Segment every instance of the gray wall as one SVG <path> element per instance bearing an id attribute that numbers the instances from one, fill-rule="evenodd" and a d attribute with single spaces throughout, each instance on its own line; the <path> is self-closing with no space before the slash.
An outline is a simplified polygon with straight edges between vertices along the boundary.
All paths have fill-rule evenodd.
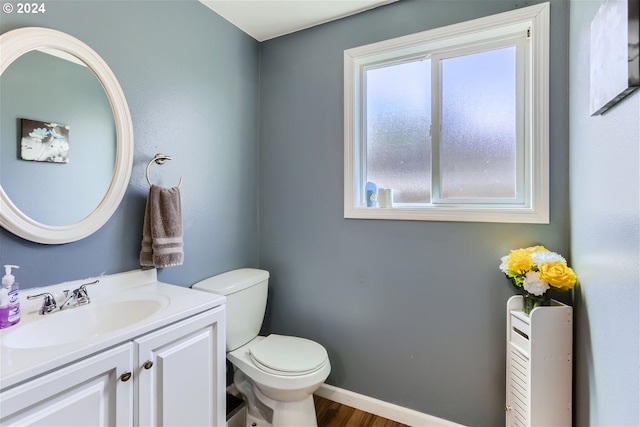
<path id="1" fill-rule="evenodd" d="M 575 424 L 581 426 L 640 426 L 640 183 L 640 90 L 636 92 L 601 116 L 589 117 L 590 78 L 589 74 L 591 22 L 603 1 L 575 1 L 571 1 L 570 32 L 570 100 L 571 242 L 572 261 L 581 282 L 575 294 L 576 352 L 576 413 Z"/>
<path id="2" fill-rule="evenodd" d="M 505 343 L 505 303 L 515 292 L 498 269 L 499 258 L 515 248 L 539 243 L 568 256 L 568 57 L 568 1 L 551 2 L 550 138 L 551 222 L 547 225 L 347 220 L 343 218 L 343 50 L 357 46 L 514 9 L 523 3 L 518 1 L 450 1 L 404 0 L 372 11 L 263 43 L 261 60 L 260 225 L 260 266 L 272 272 L 267 330 L 308 337 L 327 346 L 333 368 L 327 383 L 467 425 L 504 425 Z"/>
<path id="3" fill-rule="evenodd" d="M 196 0 L 183 1 L 66 1 L 46 2 L 46 13 L 38 15 L 1 14 L 1 33 L 20 27 L 40 26 L 61 30 L 85 42 L 107 62 L 118 79 L 129 104 L 134 128 L 135 148 L 132 176 L 122 204 L 108 223 L 94 235 L 75 243 L 52 246 L 31 243 L 0 229 L 0 264 L 16 264 L 23 267 L 15 273 L 20 286 L 27 288 L 139 268 L 138 258 L 142 233 L 142 221 L 148 189 L 144 168 L 156 152 L 172 155 L 175 160 L 152 168 L 158 185 L 175 186 L 182 175 L 184 182 L 181 188 L 185 245 L 185 261 L 183 266 L 164 269 L 159 272 L 160 279 L 181 285 L 189 285 L 205 277 L 230 269 L 258 265 L 257 181 L 258 157 L 258 98 L 259 44 Z"/>

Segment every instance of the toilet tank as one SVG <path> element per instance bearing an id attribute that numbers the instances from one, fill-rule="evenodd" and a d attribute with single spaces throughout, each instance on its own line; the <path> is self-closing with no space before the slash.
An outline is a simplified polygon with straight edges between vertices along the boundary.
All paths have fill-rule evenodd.
<path id="1" fill-rule="evenodd" d="M 263 321 L 266 308 L 269 272 L 264 270 L 249 268 L 243 268 L 207 278 L 193 285 L 191 288 L 226 296 L 226 352 L 232 351 L 249 342 L 258 335 Z"/>

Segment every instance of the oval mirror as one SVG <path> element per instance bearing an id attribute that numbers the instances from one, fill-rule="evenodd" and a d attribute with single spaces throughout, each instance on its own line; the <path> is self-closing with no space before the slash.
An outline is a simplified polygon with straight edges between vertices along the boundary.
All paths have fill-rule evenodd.
<path id="1" fill-rule="evenodd" d="M 12 233 L 31 241 L 47 244 L 67 243 L 82 239 L 99 229 L 111 216 L 124 196 L 130 176 L 133 157 L 133 133 L 130 115 L 124 94 L 113 73 L 100 56 L 84 43 L 62 32 L 44 28 L 22 28 L 0 35 L 0 88 L 2 92 L 2 135 L 0 152 L 0 225 Z"/>

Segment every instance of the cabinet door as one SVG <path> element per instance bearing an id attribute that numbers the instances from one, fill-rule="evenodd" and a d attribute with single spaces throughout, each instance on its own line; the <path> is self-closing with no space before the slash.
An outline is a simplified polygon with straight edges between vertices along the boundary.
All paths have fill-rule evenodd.
<path id="1" fill-rule="evenodd" d="M 225 339 L 224 306 L 222 306 L 179 322 L 135 340 L 137 347 L 137 404 L 135 408 L 137 424 L 141 426 L 225 426 Z"/>
<path id="2" fill-rule="evenodd" d="M 524 353 L 517 347 L 510 343 L 508 345 L 509 352 L 507 358 L 507 393 L 506 397 L 507 423 L 507 427 L 523 427 L 530 424 L 529 419 L 529 362 L 528 355 Z"/>
<path id="3" fill-rule="evenodd" d="M 55 371 L 0 393 L 0 426 L 14 426 L 131 426 L 133 422 L 133 380 L 121 381 L 120 376 L 131 371 L 133 360 L 133 343 L 127 343 Z"/>

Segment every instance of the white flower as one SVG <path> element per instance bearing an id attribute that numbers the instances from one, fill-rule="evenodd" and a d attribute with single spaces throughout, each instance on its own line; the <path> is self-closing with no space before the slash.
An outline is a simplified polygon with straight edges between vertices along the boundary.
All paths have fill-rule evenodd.
<path id="1" fill-rule="evenodd" d="M 558 254 L 554 252 L 548 251 L 537 251 L 530 254 L 533 260 L 535 265 L 539 265 L 541 263 L 546 262 L 557 261 L 561 261 L 565 264 L 567 263 L 565 258 Z"/>
<path id="2" fill-rule="evenodd" d="M 509 256 L 504 256 L 502 257 L 501 258 L 501 263 L 499 267 L 499 268 L 502 272 L 506 274 L 508 269 L 507 270 L 507 265 L 506 261 L 508 257 Z"/>
<path id="3" fill-rule="evenodd" d="M 539 280 L 539 273 L 537 272 L 531 271 L 526 273 L 523 284 L 523 288 L 530 294 L 540 296 L 544 294 L 550 287 L 548 283 Z"/>

